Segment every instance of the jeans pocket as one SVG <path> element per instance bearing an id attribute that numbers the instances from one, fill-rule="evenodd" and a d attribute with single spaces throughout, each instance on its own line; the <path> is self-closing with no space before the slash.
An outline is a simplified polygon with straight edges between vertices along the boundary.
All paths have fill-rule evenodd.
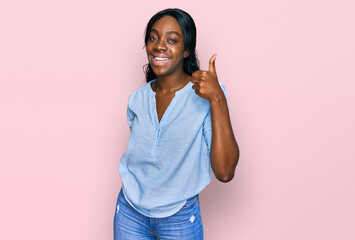
<path id="1" fill-rule="evenodd" d="M 186 202 L 181 209 L 187 209 L 195 207 L 198 203 L 198 201 L 199 201 L 197 196 L 195 196 L 191 198 L 186 201 Z"/>

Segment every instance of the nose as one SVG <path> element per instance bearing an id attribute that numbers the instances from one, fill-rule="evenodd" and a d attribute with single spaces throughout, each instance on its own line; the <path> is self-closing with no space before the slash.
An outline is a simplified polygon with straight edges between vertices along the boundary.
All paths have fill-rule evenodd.
<path id="1" fill-rule="evenodd" d="M 168 50 L 167 49 L 166 43 L 161 39 L 158 41 L 157 42 L 154 47 L 155 47 L 155 50 L 160 51 L 158 52 L 164 51 Z"/>

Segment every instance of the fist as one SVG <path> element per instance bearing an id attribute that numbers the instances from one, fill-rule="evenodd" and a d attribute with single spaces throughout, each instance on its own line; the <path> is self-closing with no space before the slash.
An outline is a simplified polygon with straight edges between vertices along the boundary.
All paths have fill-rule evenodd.
<path id="1" fill-rule="evenodd" d="M 220 96 L 224 96 L 223 91 L 220 86 L 218 80 L 215 67 L 215 60 L 217 55 L 215 54 L 210 58 L 209 63 L 209 67 L 208 71 L 196 71 L 192 73 L 192 77 L 191 81 L 193 84 L 192 88 L 194 89 L 197 95 L 210 101 L 210 102 L 216 99 Z"/>

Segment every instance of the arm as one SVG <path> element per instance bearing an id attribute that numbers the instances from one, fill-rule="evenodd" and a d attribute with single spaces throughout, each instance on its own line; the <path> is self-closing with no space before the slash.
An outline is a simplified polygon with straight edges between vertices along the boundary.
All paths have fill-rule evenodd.
<path id="1" fill-rule="evenodd" d="M 233 179 L 236 166 L 238 162 L 239 156 L 239 149 L 233 133 L 228 110 L 227 102 L 224 94 L 221 89 L 221 93 L 216 96 L 213 100 L 210 100 L 211 111 L 212 127 L 212 138 L 211 151 L 210 156 L 212 169 L 215 175 L 218 180 L 223 182 L 227 182 Z"/>
<path id="2" fill-rule="evenodd" d="M 217 179 L 222 182 L 227 182 L 233 179 L 235 170 L 239 157 L 239 149 L 233 133 L 229 115 L 227 101 L 218 81 L 215 69 L 215 62 L 216 54 L 210 60 L 209 71 L 197 71 L 192 74 L 193 89 L 195 89 L 196 94 L 204 98 L 209 100 L 211 109 L 212 129 L 212 139 L 210 156 L 212 169 Z"/>

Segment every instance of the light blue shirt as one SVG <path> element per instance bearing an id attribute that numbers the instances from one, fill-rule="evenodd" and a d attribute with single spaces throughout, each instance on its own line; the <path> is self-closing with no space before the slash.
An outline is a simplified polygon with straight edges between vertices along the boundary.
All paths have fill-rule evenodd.
<path id="1" fill-rule="evenodd" d="M 166 110 L 159 124 L 156 108 L 155 92 L 151 89 L 152 80 L 133 92 L 128 99 L 127 117 L 131 132 L 127 149 L 120 161 L 119 170 L 122 180 L 122 189 L 126 199 L 132 207 L 142 214 L 149 217 L 165 217 L 173 215 L 184 205 L 187 199 L 199 193 L 209 184 L 211 179 L 210 168 L 210 151 L 212 135 L 211 114 L 209 101 L 196 95 L 191 82 L 181 89 L 175 92 L 175 96 Z M 224 92 L 226 87 L 220 84 Z"/>

